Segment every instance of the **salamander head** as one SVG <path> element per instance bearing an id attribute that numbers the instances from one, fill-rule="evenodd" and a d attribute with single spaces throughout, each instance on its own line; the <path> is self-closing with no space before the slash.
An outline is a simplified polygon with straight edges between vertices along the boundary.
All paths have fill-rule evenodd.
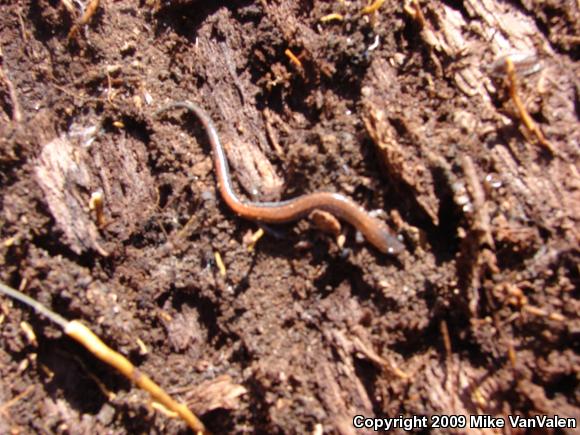
<path id="1" fill-rule="evenodd" d="M 397 237 L 393 235 L 385 228 L 376 234 L 370 242 L 378 249 L 382 252 L 386 254 L 393 255 L 397 255 L 405 251 L 405 246 Z"/>

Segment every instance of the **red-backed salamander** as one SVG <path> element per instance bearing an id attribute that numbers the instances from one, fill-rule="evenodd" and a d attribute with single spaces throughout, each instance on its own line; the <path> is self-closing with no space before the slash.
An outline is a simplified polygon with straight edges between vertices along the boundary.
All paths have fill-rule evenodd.
<path id="1" fill-rule="evenodd" d="M 337 193 L 321 192 L 306 194 L 293 199 L 276 202 L 261 202 L 245 201 L 239 198 L 233 188 L 227 158 L 215 127 L 209 116 L 197 105 L 188 101 L 173 103 L 157 111 L 155 116 L 174 108 L 183 108 L 193 112 L 202 124 L 209 139 L 212 148 L 217 181 L 221 195 L 225 202 L 237 215 L 247 219 L 269 223 L 283 223 L 297 220 L 306 216 L 315 209 L 324 210 L 348 222 L 357 228 L 371 244 L 384 253 L 394 255 L 400 253 L 405 249 L 403 244 L 393 235 L 382 221 L 374 217 L 346 196 Z"/>

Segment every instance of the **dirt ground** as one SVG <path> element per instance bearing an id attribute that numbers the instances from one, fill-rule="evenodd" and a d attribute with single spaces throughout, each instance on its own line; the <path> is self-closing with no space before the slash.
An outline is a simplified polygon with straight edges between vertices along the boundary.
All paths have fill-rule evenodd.
<path id="1" fill-rule="evenodd" d="M 262 0 L 221 2 L 186 0 L 73 2 L 61 0 L 2 1 L 0 28 L 0 280 L 32 296 L 68 319 L 80 319 L 177 399 L 187 404 L 213 433 L 364 433 L 352 427 L 354 415 L 385 417 L 489 414 L 495 417 L 553 415 L 580 420 L 580 256 L 579 79 L 580 7 L 577 1 L 484 0 L 399 2 Z M 148 396 L 29 309 L 0 298 L 0 433 L 187 433 L 186 425 L 149 402 Z M 343 223 L 338 237 L 316 227 L 312 218 L 282 225 L 263 225 L 237 217 L 218 195 L 208 141 L 194 117 L 178 109 L 156 117 L 155 112 L 174 100 L 195 100 L 213 119 L 226 148 L 238 192 L 246 198 L 271 201 L 321 190 L 341 192 L 380 216 L 407 247 L 403 254 L 387 256 L 360 238 L 353 227 Z M 103 221 L 99 223 L 88 202 L 97 191 L 105 196 Z M 495 432 L 525 432 L 510 427 Z"/>

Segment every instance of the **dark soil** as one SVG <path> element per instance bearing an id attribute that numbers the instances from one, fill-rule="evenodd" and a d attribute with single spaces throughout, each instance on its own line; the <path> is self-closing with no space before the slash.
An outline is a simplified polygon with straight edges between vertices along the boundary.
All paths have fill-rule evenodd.
<path id="1" fill-rule="evenodd" d="M 78 4 L 54 0 L 2 1 L 0 23 L 0 280 L 29 294 L 68 319 L 79 319 L 179 400 L 188 404 L 213 433 L 354 433 L 354 415 L 377 416 L 463 414 L 580 417 L 580 301 L 579 32 L 580 13 L 577 1 L 440 1 L 412 3 L 386 0 L 376 13 L 361 13 L 368 1 L 104 1 L 84 26 Z M 0 302 L 0 433 L 184 433 L 186 425 L 153 407 L 147 396 L 29 309 L 2 298 Z M 396 258 L 380 253 L 344 223 L 341 242 L 306 220 L 281 226 L 262 226 L 264 234 L 253 247 L 249 241 L 261 226 L 231 213 L 217 191 L 208 142 L 194 117 L 176 110 L 158 118 L 153 113 L 174 100 L 195 100 L 213 117 L 227 150 L 238 193 L 271 201 L 320 190 L 342 192 L 381 217 L 405 243 L 406 252 Z M 514 56 L 518 95 L 547 140 L 543 142 L 525 124 L 508 92 L 504 55 Z M 105 194 L 104 225 L 98 226 L 88 201 L 97 190 Z M 320 20 L 332 13 L 342 14 L 342 20 Z M 26 335 L 26 323 L 32 327 L 36 340 Z"/>

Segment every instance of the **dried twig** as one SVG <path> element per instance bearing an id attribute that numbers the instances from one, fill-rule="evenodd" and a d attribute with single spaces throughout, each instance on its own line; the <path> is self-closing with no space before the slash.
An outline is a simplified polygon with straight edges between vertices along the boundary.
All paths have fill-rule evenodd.
<path id="1" fill-rule="evenodd" d="M 0 282 L 0 292 L 27 305 L 32 308 L 38 313 L 46 317 L 61 327 L 67 335 L 73 338 L 86 348 L 98 358 L 116 369 L 139 387 L 148 392 L 152 398 L 183 419 L 194 432 L 200 434 L 208 433 L 203 424 L 186 406 L 175 401 L 160 387 L 145 374 L 139 371 L 127 358 L 110 348 L 86 326 L 77 320 L 69 321 L 28 296 Z"/>
<path id="2" fill-rule="evenodd" d="M 303 65 L 299 58 L 289 49 L 285 49 L 285 54 L 294 65 L 301 71 L 304 69 Z"/>
<path id="3" fill-rule="evenodd" d="M 22 113 L 17 95 L 16 90 L 12 82 L 4 71 L 0 65 L 0 82 L 4 82 L 7 89 L 11 104 L 12 108 L 12 120 L 17 123 L 22 122 Z M 0 52 L 0 60 L 1 58 L 1 50 Z"/>
<path id="4" fill-rule="evenodd" d="M 521 100 L 517 91 L 517 78 L 513 61 L 509 56 L 505 58 L 509 93 L 519 113 L 520 118 L 528 130 L 532 132 L 536 137 L 541 145 L 553 155 L 556 154 L 555 150 L 547 140 L 538 126 L 529 114 L 522 101 Z"/>
<path id="5" fill-rule="evenodd" d="M 74 24 L 68 34 L 67 38 L 69 42 L 76 37 L 80 28 L 85 25 L 88 24 L 96 12 L 100 4 L 100 0 L 91 0 L 87 6 L 83 14 L 77 23 Z"/>
<path id="6" fill-rule="evenodd" d="M 361 13 L 364 14 L 371 14 L 377 11 L 381 7 L 384 2 L 384 0 L 375 0 L 374 2 L 362 9 Z"/>

